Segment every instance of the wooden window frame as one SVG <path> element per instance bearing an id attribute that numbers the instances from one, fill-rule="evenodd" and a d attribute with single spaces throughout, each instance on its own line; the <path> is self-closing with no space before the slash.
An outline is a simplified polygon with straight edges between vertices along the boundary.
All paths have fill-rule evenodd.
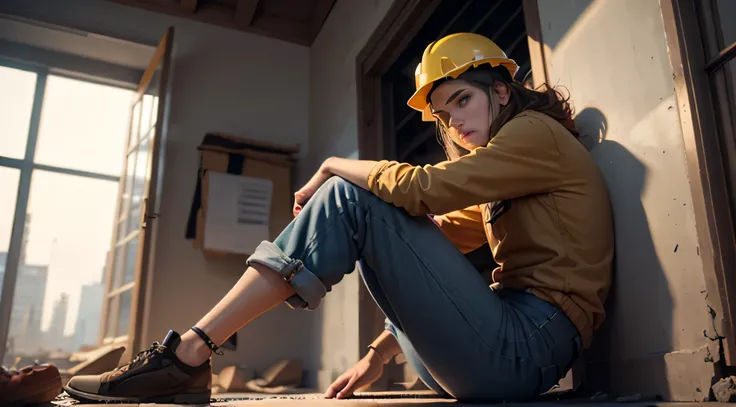
<path id="1" fill-rule="evenodd" d="M 157 83 L 158 107 L 155 117 L 151 118 L 151 126 L 145 134 L 155 131 L 155 136 L 149 150 L 150 158 L 150 178 L 144 185 L 140 206 L 140 225 L 137 231 L 127 232 L 127 237 L 123 238 L 118 235 L 122 211 L 128 209 L 121 206 L 121 197 L 127 181 L 127 155 L 137 148 L 142 141 L 138 140 L 133 144 L 126 143 L 124 155 L 126 159 L 117 196 L 110 254 L 107 258 L 105 288 L 98 342 L 102 344 L 127 344 L 127 349 L 121 360 L 130 360 L 136 350 L 141 349 L 144 323 L 148 316 L 148 309 L 153 271 L 151 267 L 152 253 L 155 253 L 155 240 L 152 236 L 156 233 L 158 212 L 162 190 L 160 183 L 164 161 L 166 135 L 168 126 L 168 108 L 170 101 L 170 82 L 171 60 L 174 38 L 174 27 L 169 27 L 161 39 L 138 84 L 133 110 L 140 103 L 152 83 L 157 67 L 161 67 Z M 138 246 L 136 254 L 133 280 L 114 288 L 115 266 L 115 251 L 122 250 L 122 259 L 127 262 L 127 243 L 134 238 L 138 238 Z M 127 333 L 118 336 L 117 330 L 120 320 L 119 309 L 120 299 L 125 292 L 131 292 L 131 300 Z M 107 336 L 107 328 L 111 321 L 115 326 L 113 335 Z M 128 135 L 133 131 L 132 126 L 135 119 L 131 116 Z M 115 308 L 108 308 L 114 302 Z"/>

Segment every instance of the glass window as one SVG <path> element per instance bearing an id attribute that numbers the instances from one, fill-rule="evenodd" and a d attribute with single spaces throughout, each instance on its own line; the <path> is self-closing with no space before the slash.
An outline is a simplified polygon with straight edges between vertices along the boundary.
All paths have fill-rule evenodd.
<path id="1" fill-rule="evenodd" d="M 123 151 L 128 133 L 130 106 L 134 91 L 57 76 L 48 76 L 38 137 L 35 161 L 41 164 L 105 174 L 120 176 L 122 169 Z"/>
<path id="2" fill-rule="evenodd" d="M 25 157 L 25 153 L 29 130 L 37 77 L 36 73 L 0 66 L 0 156 L 21 159 Z"/>
<path id="3" fill-rule="evenodd" d="M 140 228 L 141 208 L 143 197 L 145 196 L 147 183 L 149 180 L 149 172 L 151 139 L 147 138 L 141 142 L 137 149 L 137 157 L 134 175 L 134 183 L 130 206 L 128 225 L 128 234 Z"/>
<path id="4" fill-rule="evenodd" d="M 138 244 L 138 236 L 129 241 L 126 245 L 126 253 L 125 272 L 123 280 L 123 285 L 134 281 L 135 275 L 136 264 Z"/>
<path id="5" fill-rule="evenodd" d="M 12 365 L 15 357 L 21 357 L 24 364 L 31 364 L 37 359 L 43 363 L 49 352 L 72 352 L 97 342 L 104 291 L 103 275 L 111 238 L 116 197 L 118 192 L 117 182 L 37 170 L 32 177 L 26 226 L 23 237 L 24 243 L 12 307 L 9 336 L 9 343 L 4 362 Z"/>
<path id="6" fill-rule="evenodd" d="M 114 296 L 108 300 L 107 306 L 108 306 L 107 310 L 105 332 L 104 336 L 107 338 L 115 337 L 115 331 L 116 325 L 115 314 L 117 310 L 118 304 L 119 296 Z"/>
<path id="7" fill-rule="evenodd" d="M 141 171 L 145 170 L 149 160 L 149 143 L 128 157 L 124 153 L 128 140 L 134 91 L 52 75 L 42 81 L 44 98 L 40 114 L 33 157 L 26 157 L 32 113 L 38 80 L 36 73 L 0 66 L 0 156 L 23 160 L 22 170 L 0 166 L 0 222 L 0 285 L 4 279 L 21 171 L 28 171 L 31 176 L 30 192 L 27 204 L 25 227 L 21 236 L 14 236 L 22 244 L 3 361 L 3 365 L 28 365 L 52 362 L 60 369 L 67 369 L 75 365 L 68 357 L 71 353 L 97 346 L 101 331 L 117 336 L 127 333 L 133 293 L 131 289 L 111 298 L 106 298 L 107 273 L 112 273 L 113 289 L 134 280 L 138 238 L 132 235 L 118 245 L 119 250 L 111 249 L 113 226 L 118 224 L 122 240 L 128 226 L 129 203 L 142 187 L 135 184 L 139 174 L 135 164 L 143 160 Z M 144 104 L 149 122 L 156 100 L 150 97 L 138 106 L 136 123 L 140 123 Z M 52 167 L 90 172 L 90 176 L 66 174 Z M 109 315 L 116 317 L 106 322 L 102 311 L 104 302 L 109 301 Z M 129 173 L 119 181 L 125 162 L 130 164 Z M 112 260 L 113 268 L 107 269 L 107 259 Z M 120 211 L 116 213 L 117 200 L 121 202 Z M 127 180 L 121 191 L 118 182 Z M 37 169 L 39 164 L 53 168 Z"/>
<path id="8" fill-rule="evenodd" d="M 1 289 L 4 278 L 7 259 L 7 254 L 9 246 L 15 210 L 18 185 L 19 181 L 20 171 L 13 168 L 0 167 L 0 191 L 6 191 L 6 193 L 0 194 L 0 297 L 1 295 Z"/>
<path id="9" fill-rule="evenodd" d="M 119 305 L 118 320 L 116 336 L 120 336 L 128 334 L 131 311 L 132 299 L 132 289 L 130 289 L 121 294 L 119 298 Z"/>

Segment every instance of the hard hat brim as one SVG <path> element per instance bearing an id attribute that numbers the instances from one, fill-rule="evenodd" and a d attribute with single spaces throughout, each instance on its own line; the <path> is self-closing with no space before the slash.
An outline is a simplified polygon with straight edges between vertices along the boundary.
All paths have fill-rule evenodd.
<path id="1" fill-rule="evenodd" d="M 415 92 L 408 100 L 407 105 L 413 109 L 422 112 L 422 121 L 434 121 L 429 104 L 427 101 L 427 97 L 434 83 L 440 79 L 449 78 L 455 79 L 471 67 L 477 67 L 484 64 L 489 64 L 494 67 L 499 66 L 506 67 L 513 78 L 519 66 L 513 60 L 506 58 L 493 57 L 471 61 L 447 72 L 444 76 L 440 77 L 426 83 L 418 89 Z"/>

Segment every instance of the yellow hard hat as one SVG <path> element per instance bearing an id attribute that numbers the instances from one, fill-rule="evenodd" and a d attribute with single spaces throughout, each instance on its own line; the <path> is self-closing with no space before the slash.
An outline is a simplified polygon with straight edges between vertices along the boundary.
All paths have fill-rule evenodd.
<path id="1" fill-rule="evenodd" d="M 471 67 L 476 67 L 483 64 L 489 64 L 494 67 L 499 66 L 506 67 L 512 78 L 518 69 L 517 63 L 506 56 L 502 49 L 491 40 L 481 35 L 470 33 L 456 33 L 444 37 L 432 43 L 425 49 L 421 61 L 415 70 L 415 80 L 416 90 L 407 103 L 412 108 L 422 112 L 422 120 L 427 121 L 434 121 L 427 98 L 434 82 L 447 77 L 456 78 Z"/>

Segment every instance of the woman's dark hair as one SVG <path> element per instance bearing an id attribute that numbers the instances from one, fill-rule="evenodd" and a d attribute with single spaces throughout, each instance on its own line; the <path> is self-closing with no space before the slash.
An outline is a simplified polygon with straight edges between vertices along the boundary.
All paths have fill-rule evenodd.
<path id="1" fill-rule="evenodd" d="M 507 105 L 501 107 L 490 126 L 490 138 L 492 139 L 505 124 L 521 112 L 527 110 L 531 110 L 546 114 L 561 123 L 574 137 L 578 138 L 579 134 L 572 119 L 573 111 L 569 103 L 569 97 L 565 97 L 556 89 L 545 84 L 536 90 L 527 88 L 520 83 L 514 81 L 506 68 L 482 65 L 476 68 L 472 68 L 462 74 L 458 78 L 466 81 L 485 91 L 489 98 L 489 103 L 493 103 L 492 91 L 494 83 L 499 82 L 506 84 L 509 90 L 510 97 Z M 438 123 L 441 135 L 442 143 L 449 158 L 453 159 L 468 153 L 468 151 L 454 143 L 449 137 L 442 125 Z M 427 96 L 428 102 L 433 90 L 443 81 L 437 81 Z"/>

